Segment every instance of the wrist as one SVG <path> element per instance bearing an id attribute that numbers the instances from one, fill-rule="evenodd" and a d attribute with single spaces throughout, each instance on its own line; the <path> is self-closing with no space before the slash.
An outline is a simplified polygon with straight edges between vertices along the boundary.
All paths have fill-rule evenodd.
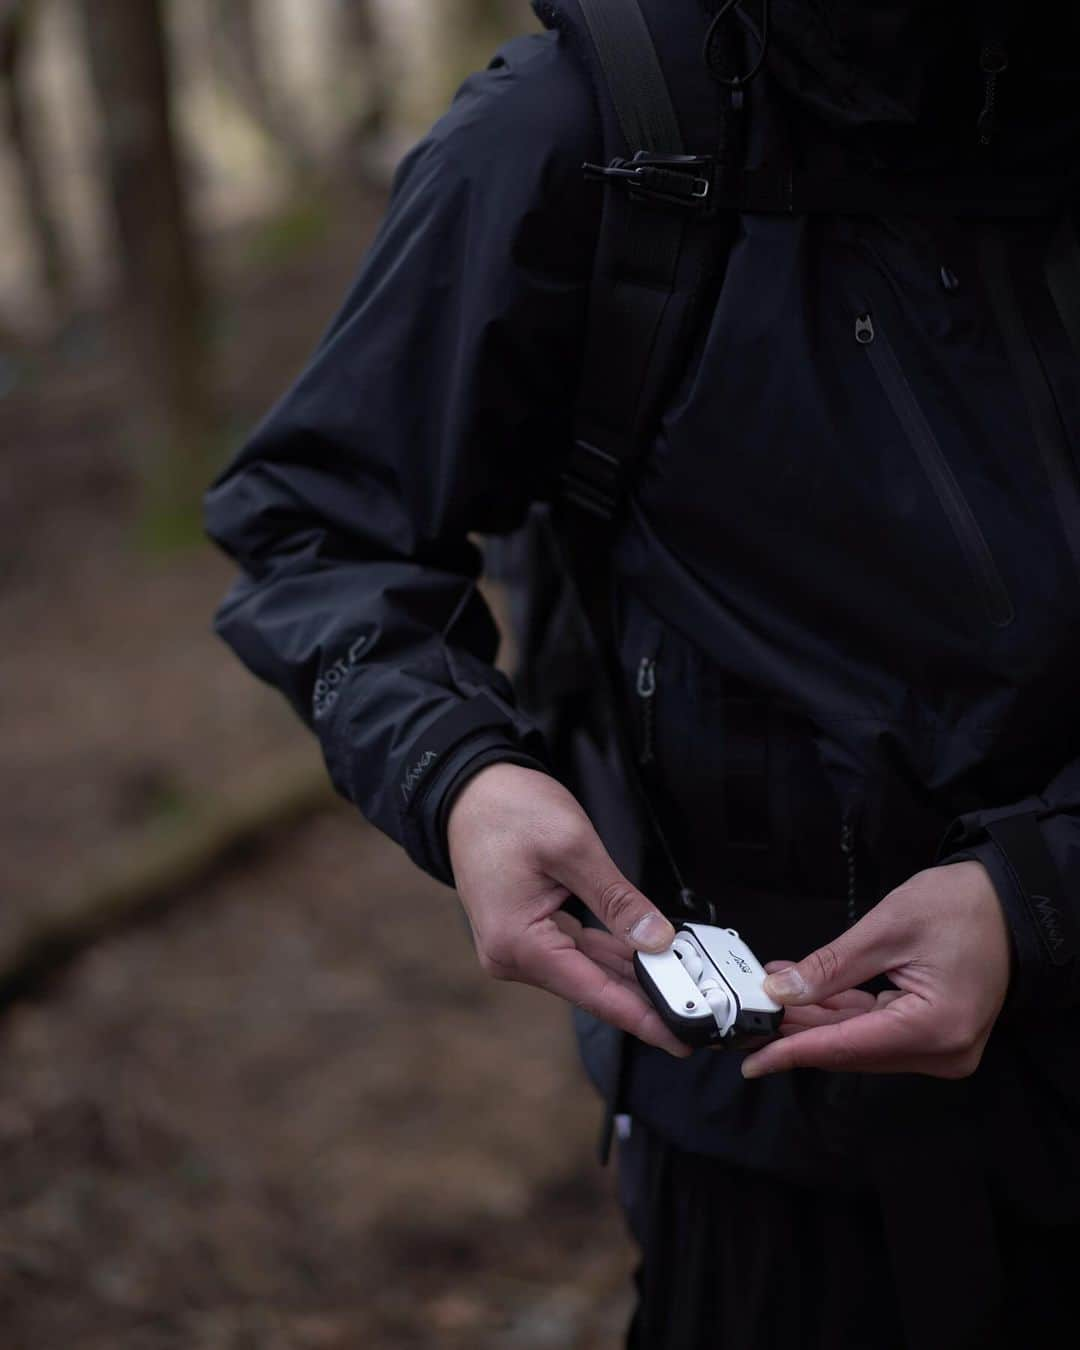
<path id="1" fill-rule="evenodd" d="M 530 757 L 509 752 L 504 748 L 479 755 L 459 772 L 445 794 L 440 812 L 439 831 L 451 872 L 453 868 L 453 856 L 463 837 L 471 837 L 475 830 L 484 828 L 508 802 L 534 786 L 537 777 L 549 777 L 543 765 Z"/>

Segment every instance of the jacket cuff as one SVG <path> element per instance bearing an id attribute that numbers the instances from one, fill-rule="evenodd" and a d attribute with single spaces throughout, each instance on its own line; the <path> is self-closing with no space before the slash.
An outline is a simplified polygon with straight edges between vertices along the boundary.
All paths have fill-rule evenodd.
<path id="1" fill-rule="evenodd" d="M 478 695 L 442 717 L 415 743 L 400 781 L 402 841 L 410 857 L 421 868 L 448 886 L 454 885 L 446 837 L 446 829 L 451 803 L 470 777 L 491 763 L 505 761 L 545 771 L 543 740 L 535 730 L 522 727 L 513 713 L 485 695 Z"/>
<path id="2" fill-rule="evenodd" d="M 986 840 L 940 859 L 937 866 L 964 860 L 978 861 L 986 868 L 999 900 L 1008 926 L 1012 951 L 1012 963 L 1010 985 L 1002 1016 L 1038 1007 L 1040 993 L 1044 988 L 1045 958 L 1018 881 L 1006 855 L 991 839 Z"/>
<path id="3" fill-rule="evenodd" d="M 1014 949 L 1014 987 L 1010 994 L 1009 1007 L 1034 1009 L 1058 1003 L 1072 986 L 1064 968 L 1075 966 L 1078 947 L 1073 914 L 1064 894 L 1060 873 L 1043 836 L 1036 811 L 1029 809 L 982 813 L 951 828 L 942 845 L 958 845 L 941 861 L 955 861 L 961 857 L 973 857 L 982 862 L 991 876 L 1009 923 Z"/>
<path id="4" fill-rule="evenodd" d="M 447 766 L 445 777 L 446 787 L 440 786 L 440 799 L 434 809 L 427 813 L 432 832 L 431 851 L 440 869 L 440 880 L 445 872 L 446 885 L 455 886 L 450 859 L 448 841 L 448 826 L 451 808 L 462 789 L 482 769 L 496 763 L 509 763 L 546 773 L 551 771 L 542 761 L 502 741 L 489 743 L 487 737 L 481 737 L 460 748 L 455 763 Z"/>

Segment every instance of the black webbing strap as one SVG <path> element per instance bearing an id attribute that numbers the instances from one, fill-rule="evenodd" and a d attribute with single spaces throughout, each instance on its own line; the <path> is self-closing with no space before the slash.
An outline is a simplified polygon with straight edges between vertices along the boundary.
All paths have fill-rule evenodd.
<path id="1" fill-rule="evenodd" d="M 606 164 L 583 166 L 605 194 L 593 279 L 573 445 L 564 467 L 562 489 L 551 516 L 557 546 L 593 644 L 597 673 L 594 721 L 618 745 L 642 834 L 652 836 L 672 875 L 681 905 L 694 906 L 637 770 L 626 725 L 626 689 L 617 651 L 612 553 L 631 481 L 652 441 L 665 394 L 689 355 L 692 321 L 722 247 L 723 229 L 712 213 L 713 157 L 721 144 L 717 109 L 692 101 L 714 92 L 707 80 L 697 79 L 688 103 L 688 126 L 703 153 L 689 154 L 647 13 L 663 14 L 663 0 L 563 0 L 557 7 L 538 5 L 540 16 L 572 33 L 593 71 L 600 111 Z M 607 1161 L 627 1063 L 624 1037 L 615 1061 L 600 1144 L 601 1159 Z M 665 41 L 678 26 L 686 50 L 664 52 L 676 71 L 681 60 L 699 72 L 700 38 L 686 25 L 664 25 Z"/>
<path id="2" fill-rule="evenodd" d="M 688 155 L 662 62 L 644 12 L 657 0 L 576 0 L 581 19 L 580 37 L 592 54 L 608 167 L 586 166 L 589 177 L 600 178 L 605 197 L 593 277 L 575 431 L 553 517 L 558 545 L 592 638 L 597 667 L 606 677 L 597 684 L 596 721 L 617 742 L 645 821 L 668 862 L 679 894 L 685 892 L 682 878 L 635 767 L 624 722 L 626 693 L 615 642 L 612 549 L 633 475 L 650 446 L 666 390 L 688 356 L 691 320 L 720 247 L 721 230 L 707 208 L 712 166 L 707 155 Z M 636 174 L 643 165 L 649 174 L 671 175 L 692 185 L 685 197 Z M 693 134 L 718 139 L 707 115 Z M 573 5 L 563 5 L 563 23 L 573 25 Z"/>
<path id="3" fill-rule="evenodd" d="M 660 386 L 681 348 L 679 338 L 684 331 L 678 294 L 682 282 L 684 304 L 698 286 L 699 276 L 679 277 L 688 232 L 701 222 L 711 186 L 708 162 L 687 155 L 661 61 L 638 0 L 578 0 L 595 56 L 602 105 L 607 167 L 588 166 L 589 176 L 608 178 L 593 282 L 574 445 L 565 468 L 564 497 L 577 508 L 610 525 L 619 514 L 629 478 L 648 441 L 650 414 L 655 410 Z M 687 185 L 687 194 L 681 205 L 660 186 L 658 196 L 649 186 L 658 174 Z"/>
<path id="4" fill-rule="evenodd" d="M 645 19 L 635 0 L 578 0 L 627 146 L 632 150 L 648 150 L 668 154 L 682 154 L 682 136 L 658 55 Z"/>
<path id="5" fill-rule="evenodd" d="M 1067 964 L 1076 957 L 1078 951 L 1075 918 L 1070 903 L 1064 893 L 1060 874 L 1044 839 L 1035 813 L 1025 812 L 991 821 L 986 827 L 987 833 L 1002 851 L 1016 876 L 1025 903 L 1051 961 L 1058 966 Z"/>

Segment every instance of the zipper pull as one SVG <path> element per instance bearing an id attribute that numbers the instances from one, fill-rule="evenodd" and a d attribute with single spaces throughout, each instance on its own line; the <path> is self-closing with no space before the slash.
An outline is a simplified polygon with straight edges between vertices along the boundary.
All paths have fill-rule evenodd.
<path id="1" fill-rule="evenodd" d="M 653 658 L 643 657 L 639 664 L 636 685 L 636 691 L 640 705 L 641 731 L 639 761 L 642 766 L 651 764 L 655 757 L 655 716 L 654 705 L 656 690 L 656 662 Z"/>
<path id="2" fill-rule="evenodd" d="M 643 658 L 639 664 L 637 683 L 637 695 L 643 699 L 650 699 L 655 696 L 656 688 L 656 665 L 655 660 L 648 658 Z"/>
<path id="3" fill-rule="evenodd" d="M 868 345 L 874 341 L 876 335 L 871 313 L 866 313 L 855 318 L 855 337 L 857 342 L 863 345 Z"/>
<path id="4" fill-rule="evenodd" d="M 998 79 L 1008 69 L 1009 61 L 1007 49 L 1000 41 L 991 40 L 984 43 L 980 55 L 980 65 L 984 81 L 984 104 L 977 123 L 980 145 L 989 146 L 993 139 L 996 124 L 998 92 Z"/>
<path id="5" fill-rule="evenodd" d="M 942 286 L 948 292 L 957 292 L 960 288 L 960 282 L 956 273 L 947 265 L 943 265 L 940 269 L 939 275 Z"/>

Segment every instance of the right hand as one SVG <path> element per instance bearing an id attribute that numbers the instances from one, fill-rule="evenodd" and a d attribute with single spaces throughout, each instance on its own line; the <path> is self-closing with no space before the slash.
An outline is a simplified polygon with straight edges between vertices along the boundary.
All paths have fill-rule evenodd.
<path id="1" fill-rule="evenodd" d="M 455 882 L 471 926 L 482 969 L 496 979 L 522 982 L 550 991 L 608 1023 L 680 1058 L 691 1053 L 665 1026 L 637 983 L 632 963 L 634 950 L 657 953 L 670 947 L 675 937 L 671 923 L 618 871 L 580 804 L 549 774 L 499 762 L 486 767 L 469 780 L 452 805 L 448 823 L 448 843 Z M 580 898 L 610 931 L 584 927 L 560 908 L 570 894 Z"/>

